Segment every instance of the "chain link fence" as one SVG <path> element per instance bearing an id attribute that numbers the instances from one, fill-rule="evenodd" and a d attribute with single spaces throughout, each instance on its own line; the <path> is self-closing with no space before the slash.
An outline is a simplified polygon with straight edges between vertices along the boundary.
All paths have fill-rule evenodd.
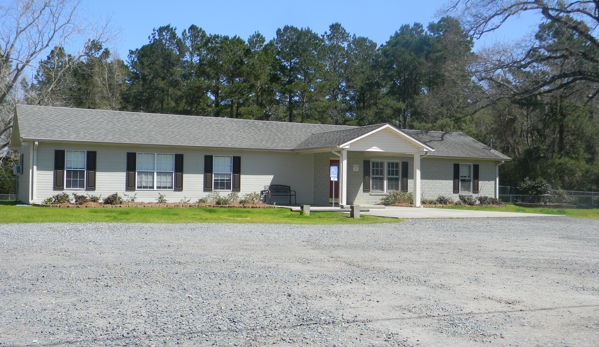
<path id="1" fill-rule="evenodd" d="M 591 191 L 582 191 L 560 190 L 552 189 L 550 193 L 551 197 L 548 201 L 555 202 L 567 203 L 587 207 L 599 207 L 599 192 Z M 516 187 L 504 186 L 499 186 L 499 199 L 504 202 L 511 203 L 519 202 L 530 203 L 538 202 L 539 198 L 537 197 L 527 195 Z"/>
<path id="2" fill-rule="evenodd" d="M 14 201 L 17 199 L 18 183 L 18 176 L 0 176 L 0 201 Z"/>

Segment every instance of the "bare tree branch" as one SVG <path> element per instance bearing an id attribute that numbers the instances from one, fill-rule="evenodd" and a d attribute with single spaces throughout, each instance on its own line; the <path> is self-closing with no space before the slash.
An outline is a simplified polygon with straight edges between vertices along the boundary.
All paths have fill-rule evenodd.
<path id="1" fill-rule="evenodd" d="M 107 41 L 113 36 L 106 23 L 102 23 L 99 28 L 95 28 L 78 15 L 81 0 L 7 0 L 0 4 L 0 107 L 0 141 L 5 140 L 0 150 L 6 149 L 10 142 L 10 131 L 12 127 L 12 119 L 17 96 L 17 84 L 22 79 L 23 75 L 42 54 L 54 46 L 62 46 L 70 40 L 76 37 L 83 37 L 85 41 L 92 40 Z M 82 58 L 81 51 L 74 60 Z M 64 72 L 58 72 L 59 79 Z"/>

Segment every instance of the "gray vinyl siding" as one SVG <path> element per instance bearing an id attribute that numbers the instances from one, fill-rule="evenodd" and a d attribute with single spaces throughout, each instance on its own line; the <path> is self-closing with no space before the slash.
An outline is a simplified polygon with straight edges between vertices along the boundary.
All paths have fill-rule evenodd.
<path id="1" fill-rule="evenodd" d="M 281 152 L 273 152 L 197 149 L 180 149 L 168 147 L 105 146 L 66 144 L 56 144 L 40 143 L 38 147 L 38 158 L 37 191 L 36 202 L 41 202 L 46 198 L 61 193 L 53 190 L 54 149 L 97 151 L 97 160 L 96 191 L 90 192 L 82 190 L 75 190 L 65 189 L 68 194 L 76 193 L 107 196 L 114 193 L 136 195 L 138 202 L 155 202 L 158 197 L 158 193 L 163 193 L 169 202 L 178 202 L 183 198 L 195 201 L 200 198 L 207 196 L 210 192 L 203 192 L 204 155 L 212 155 L 241 156 L 241 191 L 237 194 L 241 197 L 248 193 L 262 191 L 265 185 L 274 183 L 290 185 L 292 189 L 297 191 L 297 203 L 310 203 L 313 195 L 313 187 L 312 176 L 314 159 L 312 154 L 300 154 Z M 184 165 L 183 192 L 176 192 L 169 190 L 138 190 L 134 192 L 125 192 L 126 152 L 151 153 L 168 153 L 184 155 Z M 218 192 L 222 195 L 227 195 L 231 192 Z"/>
<path id="2" fill-rule="evenodd" d="M 337 160 L 340 158 L 330 152 L 328 153 L 320 153 L 314 154 L 313 191 L 314 191 L 313 198 L 313 204 L 316 205 L 325 206 L 329 204 L 329 200 L 330 178 L 329 174 L 330 160 Z"/>
<path id="3" fill-rule="evenodd" d="M 350 147 L 352 152 L 359 151 L 387 152 L 388 153 L 413 153 L 423 150 L 413 142 L 409 141 L 405 136 L 398 135 L 397 132 L 391 129 L 385 129 L 376 133 L 351 143 Z"/>
<path id="4" fill-rule="evenodd" d="M 459 200 L 459 194 L 453 194 L 453 163 L 475 164 L 479 164 L 479 194 L 473 194 L 476 196 L 489 196 L 493 198 L 495 187 L 496 162 L 464 159 L 444 159 L 429 157 L 425 157 L 421 159 L 421 186 L 422 198 L 429 199 L 435 199 L 441 195 L 453 198 L 455 200 Z M 352 153 L 351 151 L 348 156 L 348 204 L 374 204 L 379 202 L 388 194 L 371 192 L 367 193 L 363 192 L 363 186 L 362 182 L 363 172 L 363 160 L 398 161 L 407 161 L 409 166 L 408 173 L 408 192 L 414 192 L 413 180 L 414 168 L 413 157 L 377 156 L 360 156 L 361 152 Z M 352 170 L 352 164 L 358 164 L 360 169 L 360 174 L 356 175 Z"/>
<path id="5" fill-rule="evenodd" d="M 413 192 L 413 156 L 408 157 L 404 156 L 378 155 L 375 153 L 367 153 L 360 156 L 356 155 L 356 159 L 351 162 L 349 166 L 351 170 L 353 164 L 359 164 L 359 175 L 352 175 L 352 181 L 348 184 L 353 187 L 355 192 L 354 199 L 351 199 L 352 195 L 348 193 L 348 204 L 354 203 L 357 204 L 365 204 L 367 205 L 379 203 L 387 194 L 382 192 L 363 192 L 363 176 L 364 172 L 363 163 L 364 160 L 376 161 L 399 162 L 408 162 L 408 191 Z M 355 154 L 363 154 L 359 152 Z M 401 171 L 401 165 L 400 167 L 400 173 Z"/>
<path id="6" fill-rule="evenodd" d="M 471 195 L 478 196 L 489 196 L 493 198 L 495 187 L 496 162 L 484 161 L 465 159 L 451 159 L 423 158 L 421 161 L 421 175 L 422 181 L 421 186 L 423 197 L 427 199 L 435 199 L 441 195 L 452 198 L 457 201 L 459 198 L 459 194 L 453 194 L 453 165 L 457 163 L 460 164 L 479 164 L 479 193 Z"/>

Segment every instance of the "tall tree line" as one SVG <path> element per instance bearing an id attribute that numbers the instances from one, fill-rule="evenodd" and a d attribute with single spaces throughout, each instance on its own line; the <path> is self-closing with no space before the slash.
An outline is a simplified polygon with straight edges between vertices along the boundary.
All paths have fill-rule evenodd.
<path id="1" fill-rule="evenodd" d="M 447 17 L 425 27 L 420 24 L 404 25 L 383 45 L 379 46 L 370 39 L 350 34 L 340 23 L 333 23 L 325 33 L 319 34 L 310 29 L 287 26 L 277 30 L 274 38 L 268 42 L 259 32 L 246 39 L 208 33 L 194 25 L 180 32 L 168 25 L 154 29 L 146 45 L 130 51 L 127 66 L 119 59 L 112 57 L 100 42 L 91 42 L 83 60 L 70 64 L 72 58 L 59 46 L 40 64 L 33 82 L 26 86 L 32 101 L 41 104 L 222 117 L 339 124 L 368 124 L 388 122 L 402 128 L 435 123 L 463 112 L 467 105 L 453 93 L 444 92 L 460 84 L 460 94 L 468 91 L 470 79 L 466 69 L 472 58 L 472 42 L 461 28 L 457 20 Z M 438 112 L 436 102 L 452 112 Z M 65 65 L 73 65 L 65 72 Z"/>
<path id="2" fill-rule="evenodd" d="M 130 51 L 126 64 L 103 47 L 101 42 L 89 41 L 84 57 L 76 60 L 58 47 L 40 64 L 35 78 L 26 86 L 28 102 L 41 104 L 206 116 L 297 122 L 361 125 L 387 122 L 397 127 L 449 131 L 462 131 L 514 158 L 501 167 L 502 184 L 515 185 L 526 177 L 548 179 L 554 187 L 568 189 L 599 189 L 599 145 L 595 139 L 599 133 L 596 70 L 599 51 L 591 24 L 575 16 L 585 10 L 593 16 L 597 9 L 564 7 L 560 1 L 542 7 L 545 2 L 527 1 L 521 11 L 538 10 L 543 16 L 536 34 L 524 48 L 494 46 L 474 54 L 472 39 L 492 29 L 498 13 L 513 2 L 484 2 L 483 7 L 468 7 L 472 3 L 457 1 L 458 19 L 449 16 L 425 26 L 418 23 L 402 26 L 382 45 L 347 32 L 340 23 L 333 23 L 325 33 L 319 34 L 310 29 L 287 26 L 277 30 L 273 39 L 268 40 L 258 32 L 246 39 L 208 33 L 194 25 L 180 32 L 169 25 L 154 29 L 146 45 Z"/>

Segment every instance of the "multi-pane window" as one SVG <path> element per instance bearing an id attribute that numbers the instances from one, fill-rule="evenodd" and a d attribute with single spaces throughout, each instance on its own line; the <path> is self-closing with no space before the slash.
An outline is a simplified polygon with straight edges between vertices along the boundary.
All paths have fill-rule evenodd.
<path id="1" fill-rule="evenodd" d="M 232 156 L 214 156 L 213 162 L 214 180 L 214 190 L 220 190 L 231 191 L 232 162 Z"/>
<path id="2" fill-rule="evenodd" d="M 472 174 L 471 165 L 469 164 L 460 164 L 460 192 L 467 193 L 471 193 L 472 191 L 472 177 L 471 172 Z"/>
<path id="3" fill-rule="evenodd" d="M 137 189 L 173 189 L 174 158 L 174 154 L 137 153 L 136 159 L 137 177 Z"/>
<path id="4" fill-rule="evenodd" d="M 376 192 L 387 192 L 400 189 L 400 162 L 371 161 L 371 191 Z"/>
<path id="5" fill-rule="evenodd" d="M 214 190 L 231 190 L 231 174 L 233 171 L 233 157 L 223 156 L 215 156 L 214 159 L 213 170 L 214 168 Z"/>
<path id="6" fill-rule="evenodd" d="M 399 166 L 400 168 L 399 162 L 387 162 L 387 191 L 391 191 L 395 190 L 396 191 L 400 190 L 400 171 Z"/>
<path id="7" fill-rule="evenodd" d="M 174 158 L 174 154 L 156 154 L 156 189 L 173 189 Z"/>
<path id="8" fill-rule="evenodd" d="M 373 161 L 372 164 L 372 169 L 371 173 L 372 181 L 372 185 L 371 190 L 374 191 L 379 192 L 383 192 L 385 191 L 384 184 L 384 170 L 385 162 L 377 162 Z"/>
<path id="9" fill-rule="evenodd" d="M 85 189 L 85 180 L 86 158 L 86 151 L 65 151 L 65 164 L 66 186 L 67 189 Z"/>

